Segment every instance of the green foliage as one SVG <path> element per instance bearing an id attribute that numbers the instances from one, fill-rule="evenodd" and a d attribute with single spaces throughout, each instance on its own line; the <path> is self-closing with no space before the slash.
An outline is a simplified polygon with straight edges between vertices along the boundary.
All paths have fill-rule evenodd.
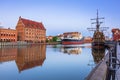
<path id="1" fill-rule="evenodd" d="M 50 39 L 46 39 L 46 42 L 50 43 L 51 42 L 60 42 L 61 40 L 59 37 L 55 36 L 53 38 L 49 40 Z"/>
<path id="2" fill-rule="evenodd" d="M 58 37 L 54 36 L 56 37 L 53 37 L 52 41 L 55 42 L 58 40 Z"/>
<path id="3" fill-rule="evenodd" d="M 46 42 L 49 42 L 48 38 L 47 40 L 46 38 Z"/>

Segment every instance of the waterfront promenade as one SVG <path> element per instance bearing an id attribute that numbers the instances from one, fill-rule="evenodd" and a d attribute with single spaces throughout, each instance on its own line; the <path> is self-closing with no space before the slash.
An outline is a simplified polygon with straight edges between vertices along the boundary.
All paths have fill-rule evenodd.
<path id="1" fill-rule="evenodd" d="M 106 56 L 101 60 L 103 61 L 100 61 L 98 65 L 93 69 L 86 79 L 87 80 L 120 80 L 120 62 L 119 64 L 120 58 L 120 47 L 119 43 L 117 43 L 116 47 L 115 51 L 116 49 L 115 53 L 116 51 L 116 55 L 118 60 L 115 71 L 112 72 L 113 73 L 108 73 L 111 71 L 107 71 L 109 70 L 107 65 L 106 62 L 108 62 L 110 53 L 109 54 L 109 50 L 106 54 Z M 106 77 L 107 73 L 108 74 L 110 75 L 108 76 L 109 78 Z"/>
<path id="2" fill-rule="evenodd" d="M 117 59 L 119 59 L 120 60 L 120 45 L 119 44 L 117 44 Z M 120 80 L 120 69 L 119 69 L 116 71 L 116 79 L 115 80 Z M 120 66 L 120 65 L 119 66 Z M 120 67 L 119 67 L 120 68 Z"/>
<path id="3" fill-rule="evenodd" d="M 91 72 L 87 77 L 85 80 L 105 80 L 107 72 L 107 68 L 106 61 L 108 60 L 109 56 L 107 53 L 106 55 L 98 64 Z"/>

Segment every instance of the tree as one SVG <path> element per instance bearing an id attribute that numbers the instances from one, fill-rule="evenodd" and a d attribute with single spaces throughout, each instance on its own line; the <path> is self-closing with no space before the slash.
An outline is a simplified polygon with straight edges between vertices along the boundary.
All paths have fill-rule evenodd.
<path id="1" fill-rule="evenodd" d="M 58 37 L 56 36 L 54 37 L 53 37 L 52 41 L 55 42 L 57 41 Z"/>

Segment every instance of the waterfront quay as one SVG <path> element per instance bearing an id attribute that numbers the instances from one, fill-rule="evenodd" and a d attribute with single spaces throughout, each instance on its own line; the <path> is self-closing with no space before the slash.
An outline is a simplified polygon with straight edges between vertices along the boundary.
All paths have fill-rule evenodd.
<path id="1" fill-rule="evenodd" d="M 97 65 L 90 73 L 86 79 L 87 80 L 120 80 L 120 68 L 119 70 L 120 66 L 120 49 L 119 51 L 120 47 L 120 43 L 118 42 L 107 42 L 107 48 L 108 48 L 106 53 L 106 57 L 105 55 L 104 57 Z"/>
<path id="2" fill-rule="evenodd" d="M 114 80 L 120 80 L 120 70 L 119 68 L 116 72 L 116 79 Z M 117 44 L 117 58 L 120 59 L 120 49 L 119 51 L 120 47 L 120 42 L 118 46 Z M 120 68 L 120 63 L 119 66 Z"/>
<path id="3" fill-rule="evenodd" d="M 40 43 L 29 43 L 22 41 L 18 41 L 16 42 L 0 42 L 0 48 L 4 46 L 23 46 L 36 45 L 46 44 L 47 45 L 54 45 L 61 44 L 61 42 L 52 42 Z"/>

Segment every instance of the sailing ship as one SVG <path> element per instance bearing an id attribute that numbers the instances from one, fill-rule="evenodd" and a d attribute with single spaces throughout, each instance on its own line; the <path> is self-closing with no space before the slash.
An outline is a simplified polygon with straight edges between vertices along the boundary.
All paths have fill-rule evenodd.
<path id="1" fill-rule="evenodd" d="M 83 44 L 84 42 L 84 38 L 81 33 L 77 32 L 67 32 L 63 34 L 64 36 L 64 38 L 62 40 L 62 44 L 64 45 L 68 45 L 79 44 Z"/>
<path id="2" fill-rule="evenodd" d="M 97 18 L 93 19 L 90 20 L 94 20 L 96 21 L 91 24 L 96 24 L 96 28 L 87 28 L 90 29 L 93 31 L 94 31 L 92 42 L 92 47 L 95 48 L 104 48 L 105 44 L 105 37 L 103 31 L 107 29 L 107 27 L 101 27 L 102 30 L 100 30 L 100 27 L 101 23 L 104 23 L 99 21 L 101 19 L 105 19 L 103 17 L 101 18 L 98 17 L 98 9 L 97 12 Z"/>

